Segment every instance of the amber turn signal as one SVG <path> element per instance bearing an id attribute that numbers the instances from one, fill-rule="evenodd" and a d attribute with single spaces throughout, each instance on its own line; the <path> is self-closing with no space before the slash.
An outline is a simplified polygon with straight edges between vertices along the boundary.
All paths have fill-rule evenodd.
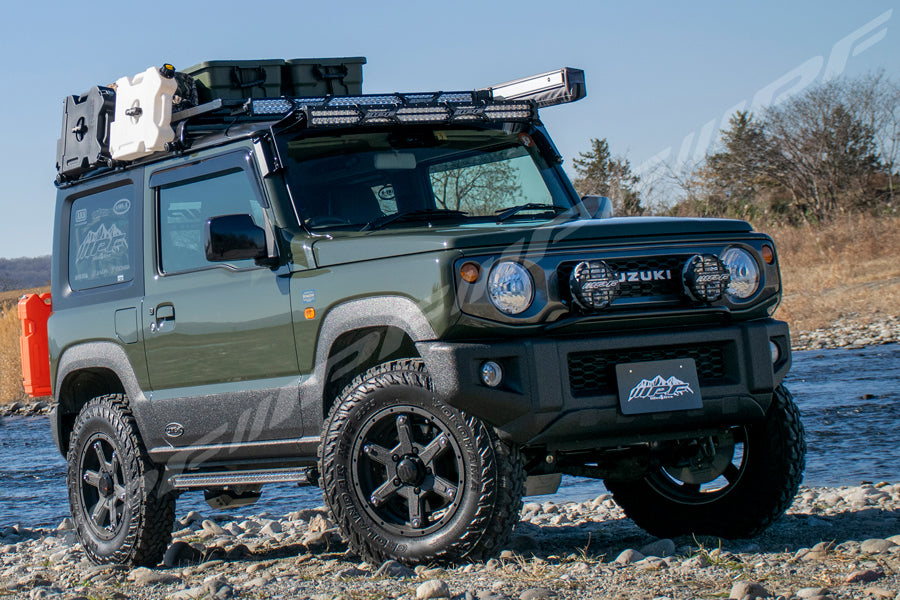
<path id="1" fill-rule="evenodd" d="M 761 250 L 762 257 L 765 262 L 770 265 L 774 263 L 774 250 L 770 245 L 764 244 Z"/>
<path id="2" fill-rule="evenodd" d="M 477 281 L 480 275 L 481 268 L 476 262 L 465 262 L 460 268 L 460 277 L 465 281 L 469 283 L 473 283 Z"/>
<path id="3" fill-rule="evenodd" d="M 304 314 L 305 318 L 308 320 L 314 319 L 316 315 L 315 309 L 311 307 L 305 309 Z"/>

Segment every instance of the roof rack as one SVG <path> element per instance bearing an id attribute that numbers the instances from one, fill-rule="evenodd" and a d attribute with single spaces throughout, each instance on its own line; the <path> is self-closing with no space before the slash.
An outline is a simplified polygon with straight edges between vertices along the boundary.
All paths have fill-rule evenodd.
<path id="1" fill-rule="evenodd" d="M 303 115 L 309 128 L 352 125 L 489 121 L 531 121 L 537 118 L 536 106 L 529 100 L 510 101 L 492 99 L 489 93 L 482 91 L 469 92 L 438 92 L 292 98 L 255 98 L 244 100 L 215 100 L 209 103 L 175 113 L 172 118 L 173 123 L 199 117 L 206 122 L 227 119 L 245 119 L 268 120 L 293 114 Z"/>
<path id="2" fill-rule="evenodd" d="M 70 181 L 89 171 L 128 164 L 134 160 L 162 151 L 178 154 L 189 149 L 196 138 L 244 124 L 265 123 L 293 117 L 293 125 L 307 129 L 418 124 L 497 124 L 507 122 L 531 123 L 538 121 L 538 108 L 571 102 L 585 97 L 584 72 L 578 69 L 564 68 L 558 70 L 474 91 L 465 91 L 343 95 L 332 95 L 312 97 L 218 98 L 204 104 L 174 112 L 160 125 L 153 121 L 152 144 L 140 137 L 125 140 L 137 150 L 118 158 L 115 151 L 109 154 L 108 122 L 101 118 L 110 111 L 113 101 L 98 92 L 82 97 L 75 97 L 67 105 L 57 156 L 58 183 Z M 89 139 L 92 145 L 84 149 L 77 129 L 69 125 L 89 110 L 95 140 Z M 140 129 L 135 135 L 145 135 Z M 152 67 L 147 73 L 156 74 Z"/>

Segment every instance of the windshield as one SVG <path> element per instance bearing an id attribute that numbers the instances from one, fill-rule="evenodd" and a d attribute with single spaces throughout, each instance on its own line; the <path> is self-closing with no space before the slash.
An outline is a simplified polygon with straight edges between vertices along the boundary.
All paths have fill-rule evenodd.
<path id="1" fill-rule="evenodd" d="M 494 130 L 423 130 L 403 128 L 396 130 L 297 137 L 287 143 L 287 178 L 301 221 L 312 230 L 334 229 L 355 230 L 418 226 L 429 223 L 496 222 L 498 214 L 504 214 L 504 222 L 548 220 L 573 205 L 557 173 L 541 156 L 532 138 L 528 135 Z"/>

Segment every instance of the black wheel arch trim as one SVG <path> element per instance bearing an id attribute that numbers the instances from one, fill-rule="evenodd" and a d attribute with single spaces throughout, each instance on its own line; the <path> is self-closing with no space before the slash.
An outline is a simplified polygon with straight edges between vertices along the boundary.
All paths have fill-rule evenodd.
<path id="1" fill-rule="evenodd" d="M 313 373 L 302 381 L 300 386 L 304 409 L 304 424 L 311 429 L 305 433 L 309 435 L 318 435 L 325 418 L 322 399 L 326 388 L 329 359 L 336 341 L 345 333 L 369 328 L 390 327 L 404 332 L 414 343 L 436 339 L 437 335 L 426 315 L 412 299 L 404 296 L 374 296 L 348 301 L 335 306 L 325 316 L 318 332 Z"/>
<path id="2" fill-rule="evenodd" d="M 76 414 L 82 405 L 92 398 L 80 398 L 72 392 L 70 384 L 72 377 L 80 373 L 90 372 L 99 373 L 104 371 L 108 372 L 117 379 L 121 389 L 107 389 L 103 394 L 122 392 L 127 395 L 130 407 L 138 423 L 141 421 L 141 412 L 145 409 L 147 399 L 139 383 L 133 367 L 123 348 L 116 343 L 105 341 L 95 341 L 80 344 L 67 348 L 61 355 L 58 361 L 54 390 L 54 404 L 51 419 L 51 428 L 54 441 L 61 454 L 66 455 L 69 441 L 65 423 L 68 416 Z"/>

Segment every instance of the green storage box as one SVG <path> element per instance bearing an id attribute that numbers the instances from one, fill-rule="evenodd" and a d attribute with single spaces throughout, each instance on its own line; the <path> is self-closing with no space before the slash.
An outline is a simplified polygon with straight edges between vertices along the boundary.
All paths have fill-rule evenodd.
<path id="1" fill-rule="evenodd" d="M 198 99 L 201 104 L 217 98 L 228 99 L 236 99 L 278 97 L 282 95 L 283 81 L 282 77 L 285 63 L 283 59 L 269 59 L 265 60 L 238 60 L 232 61 L 222 60 L 202 62 L 183 71 L 194 78 L 197 85 Z"/>
<path id="2" fill-rule="evenodd" d="M 315 97 L 327 95 L 362 95 L 362 66 L 367 62 L 365 57 L 345 57 L 343 58 L 305 58 L 289 59 L 285 61 L 284 82 L 284 95 L 296 97 Z"/>

